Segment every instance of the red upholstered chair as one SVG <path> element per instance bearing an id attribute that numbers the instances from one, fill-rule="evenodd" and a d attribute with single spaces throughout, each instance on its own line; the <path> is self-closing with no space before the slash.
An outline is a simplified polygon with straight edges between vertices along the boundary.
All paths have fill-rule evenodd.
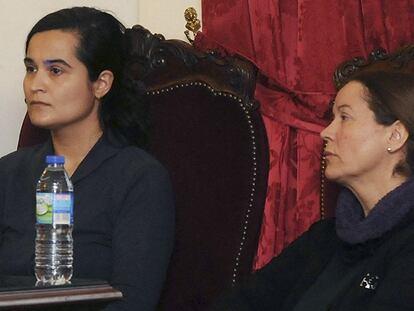
<path id="1" fill-rule="evenodd" d="M 205 53 L 180 40 L 164 40 L 161 35 L 153 35 L 138 24 L 127 32 L 131 52 L 127 73 L 144 87 L 149 104 L 152 121 L 151 144 L 150 150 L 167 168 L 171 175 L 176 197 L 176 242 L 165 287 L 160 304 L 160 310 L 201 310 L 218 293 L 224 288 L 232 285 L 250 273 L 257 246 L 267 186 L 268 158 L 268 148 L 265 130 L 258 108 L 258 103 L 253 100 L 256 70 L 252 64 L 235 56 L 220 57 L 213 53 Z M 29 145 L 44 140 L 48 134 L 32 126 L 26 118 L 20 137 L 19 146 Z"/>

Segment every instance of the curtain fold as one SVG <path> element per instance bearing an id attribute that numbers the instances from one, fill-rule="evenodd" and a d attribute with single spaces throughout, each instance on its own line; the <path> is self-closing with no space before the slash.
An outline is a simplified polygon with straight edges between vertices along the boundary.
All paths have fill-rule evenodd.
<path id="1" fill-rule="evenodd" d="M 366 57 L 375 48 L 381 47 L 391 51 L 414 41 L 414 0 L 265 0 L 203 0 L 202 4 L 203 16 L 203 32 L 196 37 L 195 43 L 199 48 L 220 50 L 232 54 L 239 54 L 254 62 L 259 69 L 256 96 L 261 104 L 261 110 L 268 134 L 270 147 L 270 165 L 268 191 L 261 234 L 254 269 L 260 268 L 320 217 L 320 158 L 322 143 L 318 134 L 327 123 L 327 111 L 335 93 L 332 77 L 337 65 L 356 56 Z"/>

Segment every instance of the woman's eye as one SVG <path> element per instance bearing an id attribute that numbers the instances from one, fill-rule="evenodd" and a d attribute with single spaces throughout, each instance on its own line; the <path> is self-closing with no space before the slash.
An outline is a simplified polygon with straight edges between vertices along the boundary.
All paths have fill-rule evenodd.
<path id="1" fill-rule="evenodd" d="M 55 75 L 59 75 L 63 73 L 63 70 L 57 67 L 51 67 L 50 70 L 51 73 Z"/>
<path id="2" fill-rule="evenodd" d="M 349 119 L 350 118 L 346 115 L 342 114 L 341 113 L 340 118 L 343 122 L 344 121 Z"/>
<path id="3" fill-rule="evenodd" d="M 36 71 L 36 68 L 33 66 L 26 66 L 26 71 L 27 73 L 31 73 Z"/>

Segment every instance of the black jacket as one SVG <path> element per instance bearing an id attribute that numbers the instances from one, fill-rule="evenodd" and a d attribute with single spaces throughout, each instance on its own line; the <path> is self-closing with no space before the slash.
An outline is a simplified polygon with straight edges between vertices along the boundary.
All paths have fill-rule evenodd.
<path id="1" fill-rule="evenodd" d="M 336 235 L 334 219 L 321 221 L 315 224 L 304 234 L 262 269 L 255 273 L 252 278 L 226 295 L 222 296 L 211 310 L 258 311 L 289 311 L 293 309 L 303 295 L 313 284 L 335 254 L 339 254 L 345 261 L 352 265 L 364 261 L 362 271 L 356 274 L 347 288 L 335 297 L 331 305 L 325 310 L 358 311 L 399 311 L 414 310 L 414 211 L 411 211 L 402 222 L 378 239 L 355 245 L 349 245 L 339 240 Z"/>
<path id="2" fill-rule="evenodd" d="M 122 291 L 125 297 L 124 301 L 110 304 L 105 310 L 154 310 L 162 289 L 174 240 L 174 214 L 172 190 L 167 172 L 160 164 L 145 152 L 136 147 L 118 145 L 111 135 L 106 134 L 99 140 L 79 166 L 71 178 L 74 185 L 74 278 L 88 278 L 106 280 Z M 45 166 L 45 156 L 54 152 L 50 141 L 43 145 L 19 150 L 0 159 L 0 274 L 13 275 L 34 275 L 35 205 L 35 186 Z"/>

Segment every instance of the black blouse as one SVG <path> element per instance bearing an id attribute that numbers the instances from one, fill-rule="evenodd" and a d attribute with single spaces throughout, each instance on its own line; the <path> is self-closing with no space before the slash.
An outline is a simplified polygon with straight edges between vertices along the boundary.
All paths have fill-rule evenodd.
<path id="1" fill-rule="evenodd" d="M 91 150 L 71 177 L 74 187 L 74 278 L 92 278 L 106 280 L 123 292 L 124 300 L 107 305 L 106 310 L 155 310 L 166 274 L 174 238 L 174 214 L 172 190 L 167 172 L 156 160 L 137 147 L 119 145 L 110 134 L 104 134 Z M 0 159 L 0 273 L 10 275 L 34 275 L 35 205 L 35 186 L 45 166 L 45 156 L 54 153 L 51 140 L 43 145 L 19 150 Z"/>

